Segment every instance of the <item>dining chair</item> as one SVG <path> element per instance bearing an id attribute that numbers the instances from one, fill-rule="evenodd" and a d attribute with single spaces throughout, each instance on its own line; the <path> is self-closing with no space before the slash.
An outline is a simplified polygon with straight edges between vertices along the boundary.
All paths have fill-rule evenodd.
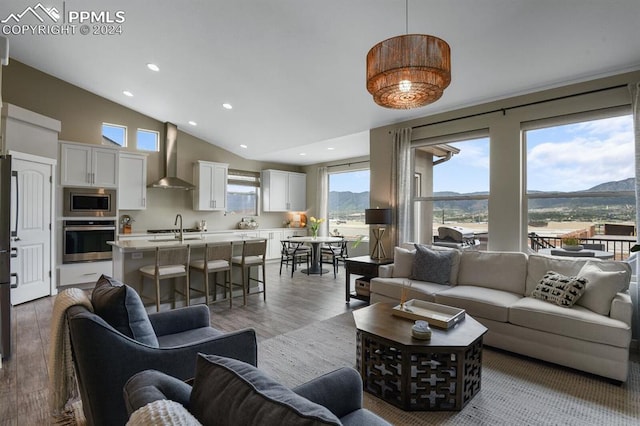
<path id="1" fill-rule="evenodd" d="M 145 278 L 154 279 L 155 287 L 155 296 L 156 310 L 160 312 L 160 281 L 162 280 L 181 277 L 185 277 L 185 292 L 181 293 L 177 288 L 173 291 L 184 295 L 186 302 L 186 306 L 190 306 L 189 287 L 190 289 L 189 274 L 190 247 L 188 245 L 178 248 L 167 248 L 157 247 L 155 253 L 155 264 L 144 266 L 138 269 L 141 275 L 140 287 L 142 295 Z M 172 302 L 175 309 L 175 296 Z"/>
<path id="2" fill-rule="evenodd" d="M 204 291 L 196 288 L 190 287 L 190 291 L 194 291 L 205 295 L 205 302 L 208 306 L 210 302 L 210 287 L 209 275 L 213 272 L 213 302 L 217 301 L 217 292 L 218 286 L 223 287 L 224 298 L 228 298 L 230 309 L 232 306 L 231 270 L 231 260 L 233 249 L 232 242 L 227 243 L 209 244 L 205 245 L 203 258 L 191 261 L 190 265 L 190 269 L 202 273 L 204 278 Z M 219 272 L 224 272 L 224 280 L 222 284 L 219 284 L 217 278 Z"/>
<path id="3" fill-rule="evenodd" d="M 338 277 L 337 276 L 338 267 L 340 259 L 343 263 L 347 256 L 346 252 L 347 248 L 347 243 L 342 236 L 342 241 L 334 243 L 330 243 L 324 244 L 321 248 L 321 263 L 331 263 L 333 268 L 334 278 Z M 329 261 L 330 262 L 325 262 L 325 259 Z"/>
<path id="4" fill-rule="evenodd" d="M 280 273 L 281 276 L 283 264 L 286 264 L 288 269 L 290 261 L 292 263 L 291 274 L 292 278 L 297 265 L 303 261 L 305 261 L 308 269 L 310 265 L 311 248 L 300 242 L 285 240 L 281 240 L 282 247 L 281 250 Z"/>
<path id="5" fill-rule="evenodd" d="M 239 256 L 232 256 L 231 261 L 232 265 L 241 268 L 241 283 L 234 283 L 232 279 L 231 285 L 242 286 L 243 301 L 243 305 L 246 305 L 247 295 L 263 293 L 263 297 L 266 302 L 266 276 L 265 261 L 267 242 L 266 238 L 258 240 L 245 240 L 243 243 L 242 254 Z M 262 271 L 262 280 L 260 280 L 260 271 L 256 279 L 251 276 L 251 267 L 261 267 Z M 262 283 L 262 290 L 258 290 L 250 293 L 251 281 L 257 282 L 258 286 Z"/>

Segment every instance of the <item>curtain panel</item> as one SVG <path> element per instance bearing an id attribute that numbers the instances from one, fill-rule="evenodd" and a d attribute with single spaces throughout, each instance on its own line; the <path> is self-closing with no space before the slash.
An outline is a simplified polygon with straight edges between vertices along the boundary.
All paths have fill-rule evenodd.
<path id="1" fill-rule="evenodd" d="M 328 177 L 328 167 L 318 167 L 318 183 L 317 204 L 318 218 L 324 218 L 325 222 L 320 225 L 319 232 L 319 236 L 328 236 L 328 197 L 329 188 Z"/>
<path id="2" fill-rule="evenodd" d="M 636 231 L 640 225 L 640 82 L 628 84 L 631 95 L 632 110 L 633 116 L 635 144 L 635 182 L 636 204 Z M 636 340 L 640 334 L 640 308 L 638 305 L 640 283 L 636 283 L 635 288 L 635 294 L 632 293 L 632 299 L 634 307 L 633 320 L 634 327 L 632 335 Z M 637 252 L 635 261 L 636 269 L 636 281 L 640 280 L 640 260 Z M 636 232 L 636 243 L 640 243 L 640 232 Z M 630 286 L 630 291 L 634 288 Z"/>
<path id="3" fill-rule="evenodd" d="M 412 180 L 411 151 L 411 138 L 412 130 L 410 127 L 395 130 L 393 136 L 394 150 L 393 148 L 392 175 L 392 201 L 395 214 L 394 221 L 394 245 L 398 245 L 413 240 L 411 213 L 411 184 Z"/>

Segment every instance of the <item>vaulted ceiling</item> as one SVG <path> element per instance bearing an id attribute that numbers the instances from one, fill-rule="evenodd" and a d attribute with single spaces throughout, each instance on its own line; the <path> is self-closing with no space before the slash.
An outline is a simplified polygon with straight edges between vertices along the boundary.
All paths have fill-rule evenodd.
<path id="1" fill-rule="evenodd" d="M 405 0 L 266 0 L 154 1 L 40 0 L 43 8 L 55 8 L 62 17 L 41 23 L 29 13 L 18 17 L 28 7 L 36 8 L 39 0 L 3 0 L 0 4 L 0 25 L 10 41 L 10 56 L 26 64 L 161 121 L 172 121 L 186 132 L 246 158 L 296 164 L 307 164 L 368 154 L 368 129 L 497 99 L 627 71 L 640 69 L 640 0 L 409 0 L 408 32 L 430 34 L 445 39 L 451 46 L 452 82 L 442 98 L 432 105 L 412 110 L 388 110 L 375 104 L 365 87 L 365 58 L 369 49 L 379 41 L 405 33 Z M 6 34 L 3 26 L 17 22 L 10 14 L 20 18 L 19 24 L 75 25 L 75 34 L 56 35 Z M 107 12 L 102 18 L 125 19 L 114 28 L 90 22 L 88 35 L 69 12 Z M 119 29 L 122 34 L 94 35 L 93 31 Z M 149 71 L 147 63 L 158 64 L 160 72 Z M 222 103 L 231 103 L 233 110 L 223 109 Z M 133 97 L 123 96 L 124 89 L 133 93 Z"/>

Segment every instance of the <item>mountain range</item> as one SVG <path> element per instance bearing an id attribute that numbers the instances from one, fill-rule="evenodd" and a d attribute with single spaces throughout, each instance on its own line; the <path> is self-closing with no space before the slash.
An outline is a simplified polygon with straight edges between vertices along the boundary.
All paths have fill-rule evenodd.
<path id="1" fill-rule="evenodd" d="M 570 208 L 588 206 L 618 206 L 635 205 L 635 197 L 619 197 L 607 198 L 575 198 L 533 199 L 529 201 L 529 208 L 534 209 L 557 208 Z M 357 193 L 349 191 L 329 191 L 329 209 L 339 215 L 345 215 L 364 212 L 370 205 L 369 191 Z M 464 200 L 462 201 L 439 201 L 434 203 L 434 209 L 439 210 L 460 210 L 466 212 L 486 211 L 486 200 Z M 620 181 L 612 181 L 599 184 L 581 192 L 628 191 L 635 191 L 635 178 L 628 178 Z M 486 192 L 461 193 L 444 191 L 434 193 L 435 197 L 448 196 L 486 195 Z M 530 191 L 533 193 L 542 191 Z"/>

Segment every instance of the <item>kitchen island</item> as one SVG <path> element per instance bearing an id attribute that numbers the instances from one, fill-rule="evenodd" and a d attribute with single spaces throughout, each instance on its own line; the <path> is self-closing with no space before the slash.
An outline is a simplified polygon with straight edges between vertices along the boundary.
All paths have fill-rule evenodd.
<path id="1" fill-rule="evenodd" d="M 112 246 L 113 262 L 113 277 L 134 288 L 143 298 L 145 302 L 155 299 L 155 286 L 149 280 L 145 280 L 144 286 L 141 285 L 141 276 L 139 270 L 142 266 L 155 265 L 155 248 L 174 248 L 190 246 L 191 260 L 203 258 L 205 245 L 209 244 L 233 242 L 234 248 L 234 255 L 241 255 L 243 242 L 247 240 L 259 240 L 264 239 L 231 233 L 225 233 L 200 235 L 196 236 L 186 235 L 183 240 L 176 239 L 171 235 L 163 235 L 159 238 L 138 239 L 111 241 L 107 243 Z M 165 280 L 161 284 L 161 299 L 165 300 L 173 297 L 175 281 L 180 283 L 181 278 Z M 204 289 L 202 274 L 195 273 L 190 277 L 191 287 L 195 289 Z M 190 300 L 192 304 L 204 302 L 204 295 L 198 298 L 195 292 Z M 240 274 L 232 269 L 232 281 L 240 284 Z M 185 303 L 180 299 L 176 302 L 176 306 L 181 306 Z M 257 270 L 251 274 L 257 274 Z M 219 295 L 222 296 L 222 288 Z M 149 305 L 150 311 L 153 306 Z"/>

